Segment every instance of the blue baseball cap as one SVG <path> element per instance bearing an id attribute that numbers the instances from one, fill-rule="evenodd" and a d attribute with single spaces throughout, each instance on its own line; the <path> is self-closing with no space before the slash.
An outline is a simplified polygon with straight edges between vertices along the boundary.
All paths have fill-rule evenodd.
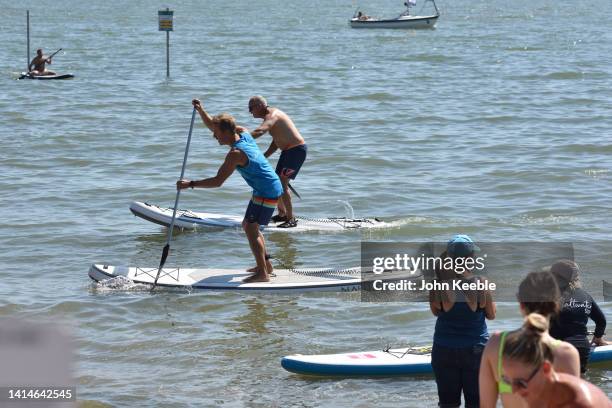
<path id="1" fill-rule="evenodd" d="M 448 241 L 447 246 L 447 254 L 453 257 L 464 257 L 472 255 L 475 251 L 480 251 L 480 249 L 468 235 L 455 235 L 452 239 Z"/>

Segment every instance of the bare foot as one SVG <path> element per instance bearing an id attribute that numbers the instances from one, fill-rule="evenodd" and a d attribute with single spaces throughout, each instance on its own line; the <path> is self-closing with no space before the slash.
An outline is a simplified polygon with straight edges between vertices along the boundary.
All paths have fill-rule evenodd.
<path id="1" fill-rule="evenodd" d="M 253 267 L 246 271 L 249 272 L 257 274 L 259 273 L 259 269 L 257 267 Z M 276 275 L 273 271 L 268 274 L 269 277 L 276 277 Z"/>
<path id="2" fill-rule="evenodd" d="M 256 266 L 253 267 L 246 270 L 248 272 L 254 273 L 258 273 L 259 272 L 259 268 Z M 266 260 L 266 266 L 268 270 L 272 271 L 273 269 L 273 267 L 270 261 L 268 260 Z"/>
<path id="3" fill-rule="evenodd" d="M 269 282 L 269 278 L 267 274 L 263 273 L 257 273 L 255 274 L 244 279 L 243 279 L 242 283 L 250 283 L 265 282 Z"/>

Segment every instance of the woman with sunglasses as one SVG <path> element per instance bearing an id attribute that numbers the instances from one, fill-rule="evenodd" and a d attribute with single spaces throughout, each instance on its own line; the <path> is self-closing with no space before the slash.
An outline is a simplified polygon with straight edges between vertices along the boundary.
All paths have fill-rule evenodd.
<path id="1" fill-rule="evenodd" d="M 481 408 L 495 408 L 499 397 L 505 408 L 520 408 L 528 406 L 520 395 L 512 393 L 511 385 L 503 380 L 502 357 L 508 338 L 512 332 L 493 333 L 485 348 L 480 367 L 479 379 L 480 399 Z M 550 272 L 531 272 L 520 283 L 517 296 L 521 312 L 524 316 L 535 312 L 549 319 L 558 312 L 560 304 L 560 294 L 554 278 Z M 552 338 L 546 330 L 541 333 L 541 340 L 549 344 L 554 356 L 554 364 L 556 371 L 576 376 L 580 375 L 579 353 L 571 344 Z"/>
<path id="2" fill-rule="evenodd" d="M 547 318 L 535 313 L 528 315 L 522 328 L 507 335 L 502 355 L 503 361 L 502 365 L 503 369 L 502 379 L 510 385 L 513 393 L 521 396 L 526 402 L 528 407 L 562 408 L 566 407 L 579 408 L 612 408 L 612 403 L 603 391 L 594 385 L 576 376 L 558 372 L 554 366 L 555 356 L 550 341 L 546 339 L 549 322 Z"/>

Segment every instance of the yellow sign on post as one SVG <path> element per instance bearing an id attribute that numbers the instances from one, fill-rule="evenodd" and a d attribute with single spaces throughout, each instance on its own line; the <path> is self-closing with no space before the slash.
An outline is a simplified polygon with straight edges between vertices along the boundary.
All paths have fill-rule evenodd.
<path id="1" fill-rule="evenodd" d="M 167 9 L 165 10 L 160 10 L 158 11 L 159 23 L 159 31 L 173 31 L 173 11 Z"/>
<path id="2" fill-rule="evenodd" d="M 165 10 L 158 10 L 159 24 L 159 31 L 166 31 L 166 46 L 167 78 L 169 78 L 169 64 L 170 66 L 169 59 L 170 58 L 169 51 L 170 44 L 169 43 L 169 32 L 173 30 L 173 12 L 168 8 Z"/>

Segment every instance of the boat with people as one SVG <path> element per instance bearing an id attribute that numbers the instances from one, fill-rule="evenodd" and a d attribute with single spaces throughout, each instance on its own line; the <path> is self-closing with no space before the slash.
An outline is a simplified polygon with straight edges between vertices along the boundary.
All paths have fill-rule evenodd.
<path id="1" fill-rule="evenodd" d="M 395 18 L 389 19 L 381 19 L 368 16 L 358 10 L 350 20 L 349 23 L 352 28 L 379 28 L 402 29 L 434 29 L 440 15 L 435 0 L 426 0 L 425 3 L 432 2 L 435 13 L 430 15 L 411 15 L 410 8 L 416 5 L 416 0 L 408 0 L 403 4 L 407 7 L 405 11 Z"/>

